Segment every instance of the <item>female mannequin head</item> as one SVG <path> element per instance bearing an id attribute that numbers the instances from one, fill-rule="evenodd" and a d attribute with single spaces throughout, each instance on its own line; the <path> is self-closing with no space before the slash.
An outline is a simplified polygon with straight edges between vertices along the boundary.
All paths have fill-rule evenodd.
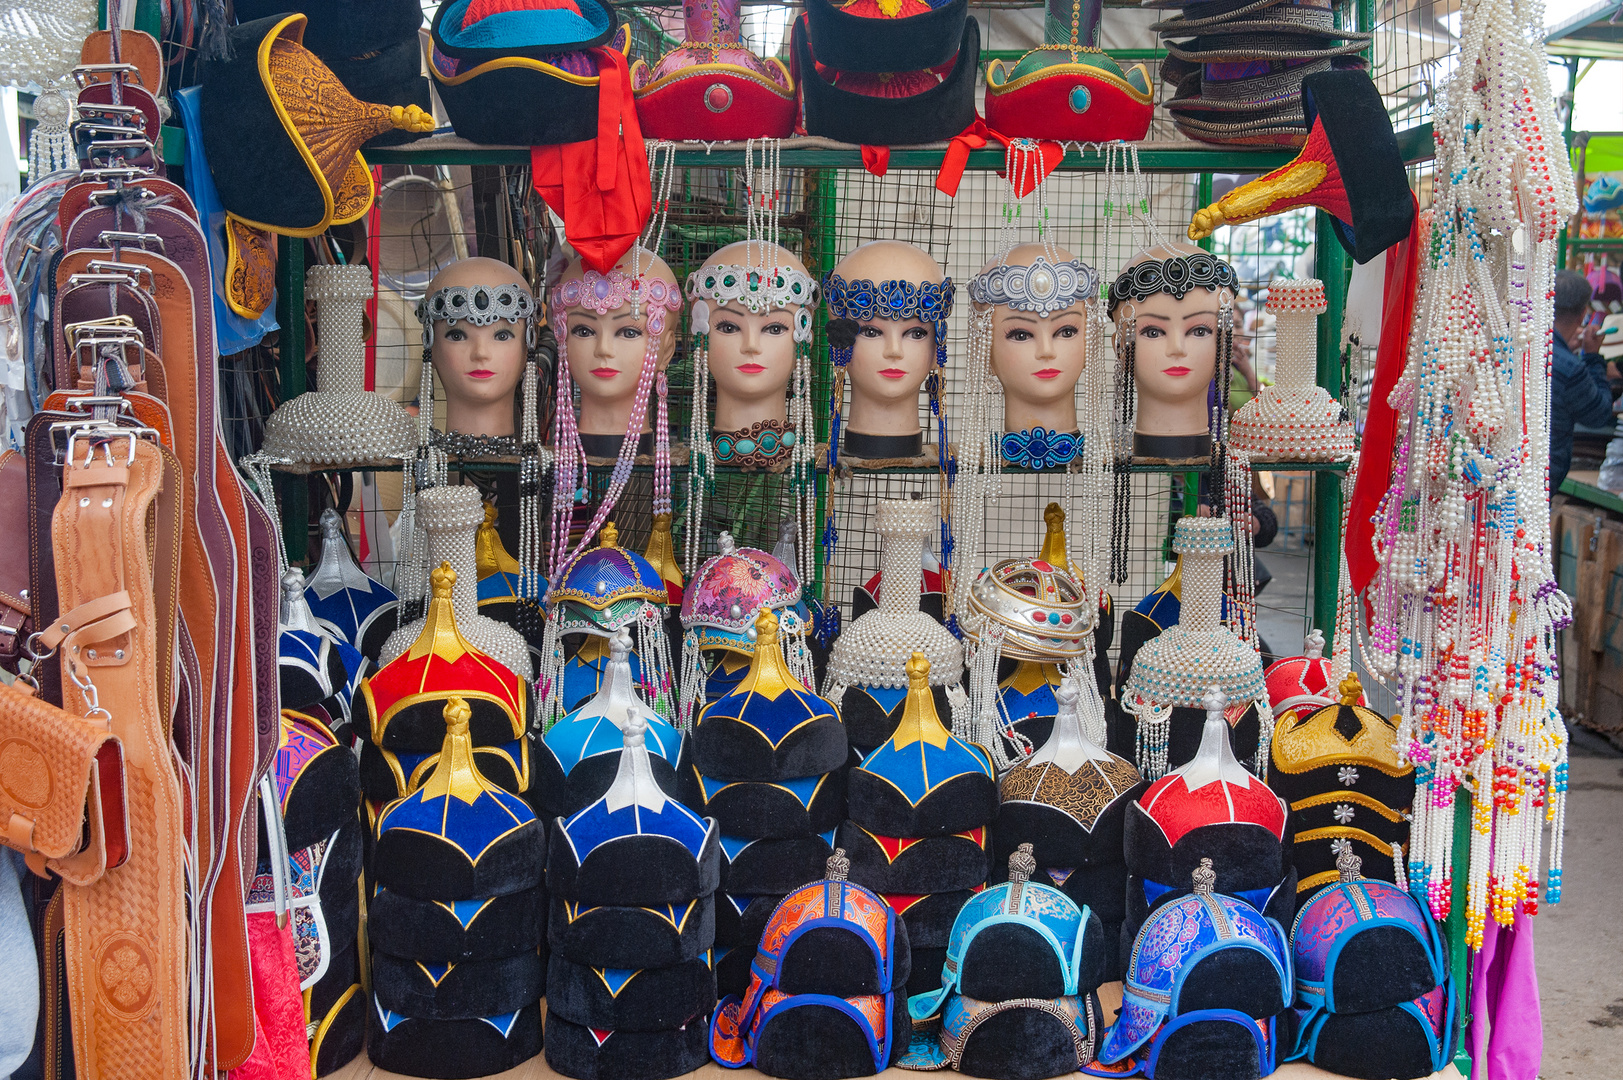
<path id="1" fill-rule="evenodd" d="M 717 395 L 711 424 L 716 433 L 740 431 L 764 421 L 787 422 L 787 391 L 795 369 L 797 341 L 810 336 L 810 309 L 816 289 L 802 262 L 784 247 L 754 240 L 729 244 L 713 254 L 688 282 L 688 294 L 693 303 L 693 328 L 696 333 L 708 332 L 707 365 Z M 797 284 L 802 303 L 792 303 L 767 283 L 762 293 L 752 295 L 747 289 L 751 273 L 767 279 L 780 274 L 786 288 Z M 714 279 L 715 288 L 705 287 Z"/>
<path id="2" fill-rule="evenodd" d="M 926 380 L 943 358 L 942 326 L 951 306 L 952 285 L 935 259 L 914 245 L 884 239 L 863 245 L 839 262 L 825 290 L 831 316 L 841 321 L 851 340 L 846 372 L 850 387 L 850 403 L 846 427 L 852 436 L 907 439 L 921 444 L 918 395 Z"/>
<path id="3" fill-rule="evenodd" d="M 675 310 L 646 301 L 633 303 L 631 278 L 638 272 L 642 281 L 662 282 L 678 308 L 680 294 L 674 274 L 663 260 L 645 249 L 635 247 L 619 260 L 605 281 L 599 279 L 584 288 L 582 282 L 587 270 L 578 257 L 570 262 L 553 290 L 564 327 L 559 334 L 570 378 L 580 389 L 579 431 L 582 435 L 625 436 L 631 419 L 651 335 L 655 336 L 656 371 L 663 371 L 674 353 L 676 330 Z M 645 408 L 642 430 L 649 430 Z"/>
<path id="4" fill-rule="evenodd" d="M 1014 247 L 1006 257 L 987 264 L 976 284 L 1000 277 L 997 294 L 974 296 L 978 310 L 990 305 L 992 321 L 990 368 L 1003 390 L 1003 431 L 1018 432 L 1037 427 L 1060 433 L 1077 431 L 1075 390 L 1086 363 L 1086 325 L 1088 309 L 1098 282 L 1090 270 L 1077 284 L 1086 287 L 1064 290 L 1052 303 L 1073 302 L 1047 311 L 1051 305 L 1011 298 L 1005 282 L 1018 280 L 1021 294 L 1058 287 L 1046 284 L 1062 272 L 1055 265 L 1076 262 L 1071 253 L 1034 243 Z M 1040 263 L 1037 282 L 1030 281 L 1031 275 L 996 274 L 996 267 L 1031 268 Z"/>
<path id="5" fill-rule="evenodd" d="M 433 303 L 444 290 L 485 289 L 499 296 L 504 287 L 512 290 L 513 310 L 534 313 L 535 305 L 524 277 L 514 268 L 496 260 L 476 257 L 456 262 L 438 273 L 428 286 L 423 317 L 431 327 L 430 358 L 446 397 L 446 424 L 448 431 L 491 436 L 512 436 L 515 432 L 515 398 L 526 364 L 529 314 L 513 318 L 504 306 L 489 318 L 476 309 L 463 316 L 439 316 L 439 312 L 465 310 L 461 305 Z M 477 307 L 470 297 L 466 310 Z"/>
<path id="6" fill-rule="evenodd" d="M 1191 245 L 1167 244 L 1143 252 L 1132 259 L 1111 289 L 1111 313 L 1118 325 L 1118 349 L 1129 348 L 1137 398 L 1135 448 L 1143 457 L 1203 456 L 1210 446 L 1211 418 L 1208 394 L 1223 352 L 1221 338 L 1230 335 L 1236 276 L 1229 264 Z M 1159 452 L 1170 447 L 1180 447 L 1191 454 Z"/>

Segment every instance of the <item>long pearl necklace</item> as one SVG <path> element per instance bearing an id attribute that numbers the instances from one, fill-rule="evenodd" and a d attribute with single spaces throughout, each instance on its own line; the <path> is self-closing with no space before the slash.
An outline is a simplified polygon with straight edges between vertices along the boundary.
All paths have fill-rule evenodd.
<path id="1" fill-rule="evenodd" d="M 1542 45 L 1543 5 L 1531 0 L 1465 0 L 1460 63 L 1443 93 L 1435 124 L 1438 184 L 1406 368 L 1389 401 L 1406 417 L 1395 451 L 1393 481 L 1376 514 L 1373 614 L 1366 654 L 1374 670 L 1392 686 L 1400 706 L 1399 749 L 1415 764 L 1418 783 L 1408 873 L 1440 918 L 1451 908 L 1455 797 L 1462 787 L 1473 796 L 1466 905 L 1467 943 L 1480 948 L 1488 915 L 1503 924 L 1537 911 L 1545 825 L 1553 831 L 1546 898 L 1559 901 L 1568 737 L 1559 713 L 1555 635 L 1570 619 L 1570 602 L 1554 584 L 1546 483 L 1549 446 L 1549 361 L 1557 229 L 1577 207 L 1569 163 L 1555 147 L 1558 129 Z"/>

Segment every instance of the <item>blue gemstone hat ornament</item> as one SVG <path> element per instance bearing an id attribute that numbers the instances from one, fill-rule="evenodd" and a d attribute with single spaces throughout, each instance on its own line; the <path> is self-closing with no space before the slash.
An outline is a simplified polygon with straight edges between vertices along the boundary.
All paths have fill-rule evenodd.
<path id="1" fill-rule="evenodd" d="M 584 633 L 604 639 L 625 628 L 634 632 L 636 643 L 634 651 L 640 692 L 661 717 L 675 717 L 674 685 L 669 649 L 663 622 L 670 593 L 660 572 L 648 559 L 618 545 L 619 531 L 611 521 L 602 528 L 597 546 L 582 551 L 561 568 L 546 596 L 547 617 L 538 687 L 543 703 L 543 724 L 549 728 L 580 700 L 566 700 L 565 683 L 566 660 L 563 636 Z"/>
<path id="2" fill-rule="evenodd" d="M 1289 1008 L 1293 994 L 1290 951 L 1282 927 L 1241 900 L 1214 892 L 1216 876 L 1211 859 L 1203 859 L 1192 875 L 1194 893 L 1155 909 L 1139 931 L 1128 963 L 1121 1014 L 1108 1033 L 1097 1057 L 1108 1065 L 1123 1060 L 1153 1038 L 1163 1023 L 1195 1008 L 1227 1008 L 1261 1021 Z"/>
<path id="3" fill-rule="evenodd" d="M 392 591 L 365 573 L 357 563 L 345 537 L 342 516 L 329 507 L 321 515 L 322 544 L 318 559 L 305 583 L 305 599 L 316 619 L 338 638 L 347 641 L 375 663 L 385 641 L 398 625 L 399 601 Z"/>
<path id="4" fill-rule="evenodd" d="M 1217 686 L 1229 702 L 1254 702 L 1261 722 L 1260 748 L 1271 745 L 1274 723 L 1258 651 L 1220 622 L 1224 557 L 1235 551 L 1232 521 L 1228 518 L 1187 515 L 1177 520 L 1172 547 L 1182 558 L 1182 605 L 1179 622 L 1145 644 L 1136 654 L 1122 697 L 1122 709 L 1138 718 L 1137 765 L 1146 778 L 1157 779 L 1167 773 L 1167 747 L 1174 707 L 1202 708 L 1208 688 Z M 1257 775 L 1267 777 L 1266 751 L 1258 753 Z"/>

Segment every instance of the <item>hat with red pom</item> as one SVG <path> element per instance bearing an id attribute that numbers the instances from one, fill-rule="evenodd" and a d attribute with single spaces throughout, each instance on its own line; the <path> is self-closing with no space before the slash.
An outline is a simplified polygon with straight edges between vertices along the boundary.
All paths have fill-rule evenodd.
<path id="1" fill-rule="evenodd" d="M 1100 10 L 1097 0 L 1047 0 L 1044 43 L 1012 63 L 995 59 L 987 68 L 986 114 L 988 126 L 1008 136 L 1058 140 L 1106 141 L 1119 139 L 1133 141 L 1145 138 L 1154 109 L 1149 71 L 1140 63 L 1125 70 L 1098 47 Z"/>
<path id="2" fill-rule="evenodd" d="M 757 56 L 743 42 L 741 31 L 741 0 L 683 0 L 685 40 L 651 65 L 640 59 L 631 66 L 631 79 L 639 122 L 647 138 L 681 140 L 738 140 L 788 137 L 793 129 L 796 99 L 794 82 L 782 60 Z"/>

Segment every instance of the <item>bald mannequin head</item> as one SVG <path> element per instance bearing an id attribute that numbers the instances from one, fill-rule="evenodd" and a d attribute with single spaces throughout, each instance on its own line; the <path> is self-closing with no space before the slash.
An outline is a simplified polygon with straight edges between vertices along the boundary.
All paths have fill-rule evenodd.
<path id="1" fill-rule="evenodd" d="M 802 306 L 775 307 L 755 314 L 741 301 L 722 302 L 695 299 L 695 313 L 699 304 L 708 306 L 708 368 L 717 396 L 711 425 L 716 432 L 739 432 L 763 421 L 787 422 L 787 391 L 794 372 L 796 349 L 794 333 Z M 700 272 L 727 265 L 765 274 L 778 269 L 807 273 L 802 261 L 784 247 L 757 242 L 740 242 L 724 246 L 707 260 Z"/>
<path id="2" fill-rule="evenodd" d="M 1211 430 L 1208 391 L 1216 372 L 1219 310 L 1235 300 L 1229 289 L 1215 291 L 1196 286 L 1179 299 L 1166 292 L 1153 293 L 1143 301 L 1129 301 L 1118 306 L 1115 315 L 1119 326 L 1130 311 L 1135 320 L 1134 376 L 1138 400 L 1136 433 L 1143 436 L 1174 437 L 1205 435 Z M 1169 243 L 1141 252 L 1127 263 L 1127 267 L 1193 253 L 1201 249 L 1185 243 Z"/>
<path id="3" fill-rule="evenodd" d="M 1085 369 L 1087 313 L 1091 298 L 1082 298 L 1067 308 L 1045 315 L 995 304 L 992 309 L 991 369 L 1002 385 L 1004 400 L 1004 431 L 1024 431 L 1039 425 L 1051 431 L 1070 432 L 1078 430 L 1074 390 Z M 1040 258 L 1061 262 L 1073 261 L 1075 257 L 1067 251 L 1050 249 L 1041 244 L 1024 244 L 1013 248 L 1005 258 L 988 263 L 982 274 L 998 265 L 1030 266 Z"/>
<path id="4" fill-rule="evenodd" d="M 513 435 L 515 430 L 515 395 L 523 374 L 527 350 L 526 326 L 502 319 L 481 327 L 464 320 L 434 322 L 430 356 L 446 400 L 446 428 L 451 431 L 492 436 Z M 490 258 L 471 258 L 454 263 L 440 271 L 429 284 L 426 295 L 431 296 L 443 288 L 456 287 L 516 285 L 530 292 L 525 278 L 514 267 Z"/>
<path id="5" fill-rule="evenodd" d="M 578 426 L 583 435 L 626 436 L 648 347 L 648 306 L 639 304 L 636 312 L 629 302 L 600 315 L 586 306 L 567 309 L 563 350 L 571 378 L 580 389 L 581 403 Z M 644 279 L 660 278 L 679 296 L 675 275 L 662 259 L 643 248 L 633 247 L 612 268 L 629 275 L 637 270 Z M 674 354 L 678 318 L 667 310 L 655 346 L 656 370 L 663 371 Z M 588 269 L 578 257 L 570 262 L 560 278 L 560 283 L 583 279 Z M 647 410 L 642 430 L 649 430 Z"/>
<path id="6" fill-rule="evenodd" d="M 854 436 L 919 437 L 921 433 L 918 398 L 920 390 L 936 363 L 937 345 L 934 324 L 916 318 L 898 319 L 877 318 L 858 325 L 847 377 L 851 395 L 846 428 Z M 877 287 L 888 281 L 940 284 L 946 276 L 936 259 L 914 245 L 888 239 L 863 244 L 836 264 L 834 273 L 848 282 L 870 281 Z"/>

